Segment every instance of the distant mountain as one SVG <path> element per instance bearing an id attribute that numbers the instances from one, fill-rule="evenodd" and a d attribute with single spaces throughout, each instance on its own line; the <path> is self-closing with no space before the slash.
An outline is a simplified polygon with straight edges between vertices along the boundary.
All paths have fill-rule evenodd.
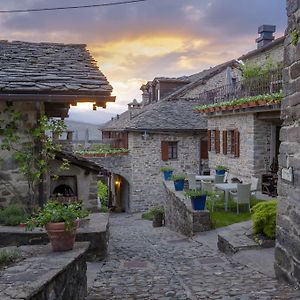
<path id="1" fill-rule="evenodd" d="M 67 125 L 68 129 L 69 130 L 73 131 L 73 141 L 75 142 L 79 140 L 80 141 L 84 141 L 87 139 L 89 140 L 100 141 L 102 138 L 101 132 L 99 131 L 100 125 L 97 125 L 89 123 L 74 121 L 67 119 L 65 119 L 65 124 Z"/>
<path id="2" fill-rule="evenodd" d="M 108 111 L 101 110 L 95 111 L 91 110 L 85 111 L 79 111 L 71 108 L 69 112 L 69 118 L 66 120 L 74 121 L 83 122 L 91 124 L 101 124 L 105 123 L 110 120 L 111 120 L 111 118 L 116 116 L 116 114 L 108 112 Z"/>

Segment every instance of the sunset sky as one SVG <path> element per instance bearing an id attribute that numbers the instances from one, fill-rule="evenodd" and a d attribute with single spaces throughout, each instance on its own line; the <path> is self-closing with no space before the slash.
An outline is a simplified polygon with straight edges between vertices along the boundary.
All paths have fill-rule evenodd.
<path id="1" fill-rule="evenodd" d="M 287 20 L 285 8 L 285 0 L 150 0 L 146 2 L 120 6 L 63 11 L 15 14 L 1 14 L 0 23 L 1 40 L 44 41 L 68 43 L 86 43 L 98 63 L 101 70 L 107 77 L 114 89 L 113 94 L 117 96 L 117 103 L 107 105 L 106 112 L 116 114 L 124 111 L 133 98 L 140 100 L 141 96 L 140 86 L 147 81 L 157 76 L 166 76 L 170 77 L 193 74 L 204 69 L 237 57 L 255 48 L 255 40 L 258 26 L 264 24 L 273 24 L 277 26 L 276 37 L 283 36 Z M 0 0 L 0 10 L 9 9 L 69 6 L 115 2 L 115 0 L 21 0 Z M 90 107 L 87 111 L 83 108 L 71 109 L 70 118 L 88 122 L 101 123 L 111 117 L 100 109 L 94 113 Z"/>

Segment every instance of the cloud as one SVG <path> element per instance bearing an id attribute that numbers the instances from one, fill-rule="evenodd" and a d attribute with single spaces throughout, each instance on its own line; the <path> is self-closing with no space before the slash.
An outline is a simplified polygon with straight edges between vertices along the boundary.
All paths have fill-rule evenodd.
<path id="1" fill-rule="evenodd" d="M 0 24 L 1 38 L 10 40 L 47 41 L 70 43 L 87 43 L 89 49 L 98 62 L 100 68 L 108 78 L 114 88 L 114 93 L 117 97 L 117 103 L 108 105 L 107 110 L 118 113 L 126 109 L 126 104 L 134 98 L 141 98 L 140 84 L 157 76 L 179 76 L 192 74 L 219 63 L 238 57 L 242 54 L 255 48 L 255 39 L 257 35 L 257 27 L 262 24 L 276 24 L 279 35 L 283 33 L 286 26 L 285 0 L 177 0 L 154 0 L 125 6 L 50 12 L 1 15 Z M 12 0 L 8 1 L 0 0 L 1 9 L 65 6 L 83 4 L 82 0 L 54 0 L 50 1 L 42 0 Z M 111 0 L 85 0 L 84 4 L 104 3 Z"/>

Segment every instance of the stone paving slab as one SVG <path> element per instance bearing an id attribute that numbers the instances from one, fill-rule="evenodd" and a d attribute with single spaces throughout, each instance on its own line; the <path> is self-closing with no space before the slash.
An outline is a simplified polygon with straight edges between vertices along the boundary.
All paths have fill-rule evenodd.
<path id="1" fill-rule="evenodd" d="M 185 241 L 185 237 L 166 228 L 152 228 L 151 222 L 138 219 L 135 215 L 121 214 L 123 215 L 112 215 L 110 220 L 111 237 L 108 258 L 101 263 L 97 276 L 88 290 L 87 300 L 110 299 L 138 299 L 163 300 L 180 299 L 184 300 L 191 299 L 246 299 L 250 300 L 257 299 L 268 300 L 279 299 L 300 300 L 300 292 L 285 284 L 278 282 L 274 279 L 248 266 L 242 264 L 227 256 L 210 246 L 211 239 L 201 239 L 201 234 L 195 238 Z M 132 262 L 135 267 L 125 267 L 123 262 Z M 180 242 L 169 243 L 173 240 Z M 145 262 L 140 264 L 136 262 Z"/>

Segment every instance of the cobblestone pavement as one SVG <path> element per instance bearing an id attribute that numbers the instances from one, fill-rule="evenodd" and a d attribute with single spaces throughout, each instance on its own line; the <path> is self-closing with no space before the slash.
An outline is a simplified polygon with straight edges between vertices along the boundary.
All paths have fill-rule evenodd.
<path id="1" fill-rule="evenodd" d="M 195 241 L 173 232 L 164 227 L 160 228 L 152 228 L 151 222 L 142 220 L 136 215 L 121 214 L 123 215 L 113 215 L 110 219 L 110 230 L 111 234 L 110 241 L 109 258 L 100 264 L 100 268 L 95 280 L 89 290 L 87 300 L 110 299 L 157 299 L 161 300 L 178 299 L 238 299 L 242 300 L 263 299 L 300 299 L 300 292 L 269 277 L 236 262 L 206 244 L 202 244 L 200 237 Z"/>

